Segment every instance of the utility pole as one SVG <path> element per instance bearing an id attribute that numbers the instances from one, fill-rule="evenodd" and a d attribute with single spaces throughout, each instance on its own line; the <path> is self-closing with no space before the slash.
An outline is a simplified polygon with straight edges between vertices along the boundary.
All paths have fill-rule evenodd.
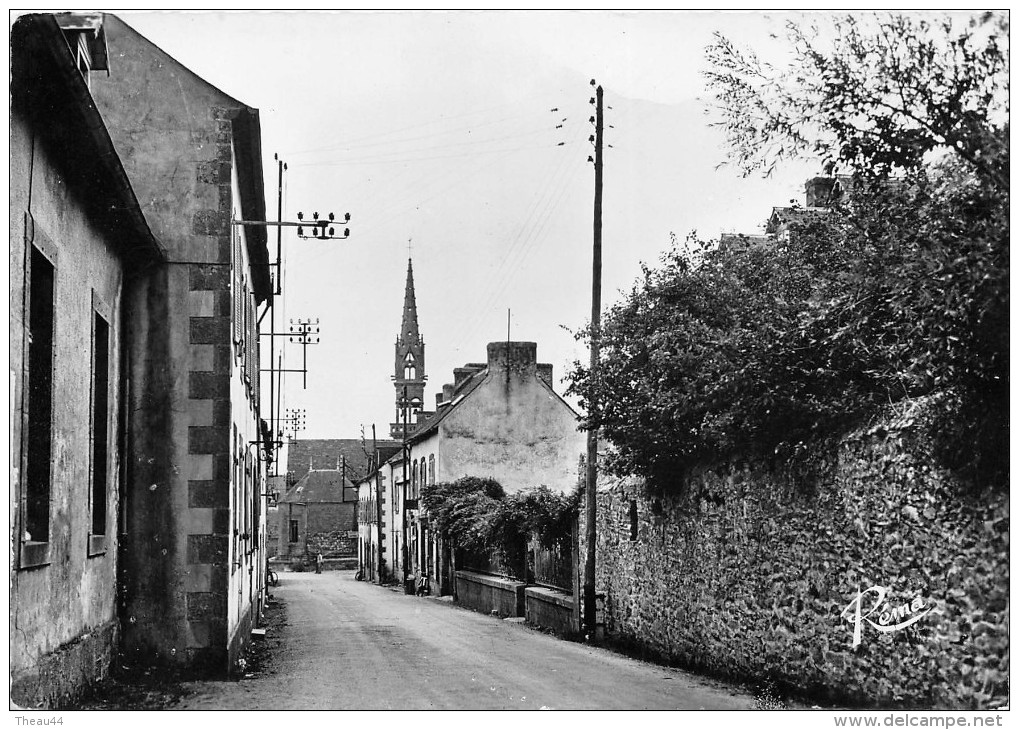
<path id="1" fill-rule="evenodd" d="M 402 527 L 401 531 L 402 537 L 402 556 L 404 583 L 404 589 L 407 593 L 407 583 L 409 579 L 409 551 L 407 543 L 407 504 L 408 482 L 408 463 L 409 457 L 407 443 L 408 417 L 409 403 L 407 397 L 407 386 L 404 386 L 401 407 L 403 424 L 402 433 L 402 471 L 403 475 L 402 492 Z"/>
<path id="2" fill-rule="evenodd" d="M 376 511 L 377 543 L 376 557 L 378 564 L 378 568 L 377 573 L 379 584 L 383 583 L 383 572 L 384 562 L 382 549 L 384 544 L 383 516 L 382 497 L 381 474 L 381 467 L 376 438 L 376 430 L 374 422 L 372 426 L 375 473 Z"/>
<path id="3" fill-rule="evenodd" d="M 275 436 L 278 425 L 279 412 L 275 410 L 276 406 L 275 390 L 276 380 L 276 372 L 272 366 L 275 358 L 274 338 L 270 336 L 270 390 L 269 419 L 270 433 L 274 435 L 273 454 L 273 462 L 278 476 L 278 467 L 276 457 L 278 453 L 275 443 Z M 275 313 L 276 307 L 276 298 L 281 295 L 281 281 L 282 227 L 277 226 L 277 254 L 275 270 L 275 281 L 276 285 L 272 294 L 272 309 L 270 321 L 270 332 L 276 333 Z M 278 213 L 277 220 L 282 220 L 283 194 L 283 175 L 286 165 L 276 154 L 274 158 L 278 164 Z"/>
<path id="4" fill-rule="evenodd" d="M 589 420 L 597 418 L 600 347 L 600 327 L 602 252 L 602 190 L 603 168 L 603 88 L 598 84 L 594 101 L 596 107 L 594 143 L 595 147 L 594 165 L 595 179 L 593 236 L 592 299 L 588 416 Z M 597 462 L 598 432 L 596 427 L 589 427 L 587 435 L 586 478 L 585 497 L 586 519 L 586 543 L 587 547 L 584 576 L 583 615 L 585 628 L 593 640 L 596 630 L 596 596 L 595 589 L 596 567 L 596 547 L 597 489 L 598 467 Z"/>
<path id="5" fill-rule="evenodd" d="M 318 212 L 313 213 L 312 220 L 305 220 L 303 212 L 298 212 L 296 221 L 283 221 L 283 173 L 287 170 L 287 166 L 276 153 L 274 157 L 278 165 L 278 213 L 276 221 L 260 220 L 233 220 L 231 225 L 245 227 L 251 226 L 266 227 L 277 227 L 277 248 L 275 286 L 270 295 L 271 321 L 269 368 L 260 371 L 270 373 L 269 427 L 271 433 L 276 434 L 282 397 L 283 383 L 282 372 L 303 372 L 283 370 L 280 356 L 280 368 L 274 368 L 274 343 L 271 338 L 284 335 L 275 332 L 275 315 L 276 299 L 282 295 L 282 227 L 297 227 L 297 237 L 302 239 L 333 240 L 342 240 L 350 237 L 350 229 L 345 227 L 337 234 L 336 225 L 348 224 L 351 218 L 350 213 L 344 214 L 342 221 L 338 221 L 333 213 L 329 213 L 324 217 L 320 217 Z M 273 448 L 272 463 L 277 463 L 277 449 Z M 306 389 L 306 346 L 305 349 L 304 385 Z M 267 333 L 256 331 L 260 338 Z M 310 321 L 298 323 L 309 326 Z M 280 376 L 277 389 L 277 372 Z M 306 337 L 308 333 L 305 331 L 301 333 Z M 315 344 L 309 341 L 301 344 Z"/>
<path id="6" fill-rule="evenodd" d="M 302 346 L 303 360 L 303 375 L 304 381 L 303 383 L 306 390 L 307 366 L 307 346 L 317 344 L 321 341 L 319 335 L 320 331 L 318 317 L 313 322 L 310 318 L 306 320 L 300 319 L 295 320 L 291 319 L 289 338 L 291 342 L 295 342 Z"/>

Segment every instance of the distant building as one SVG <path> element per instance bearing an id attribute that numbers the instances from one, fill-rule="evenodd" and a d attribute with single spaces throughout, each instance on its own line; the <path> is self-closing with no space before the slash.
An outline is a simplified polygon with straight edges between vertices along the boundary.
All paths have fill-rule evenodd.
<path id="1" fill-rule="evenodd" d="M 267 489 L 266 532 L 266 558 L 270 559 L 276 556 L 279 551 L 280 538 L 278 513 L 279 513 L 278 500 L 284 496 L 287 490 L 285 475 L 267 475 Z"/>
<path id="2" fill-rule="evenodd" d="M 844 202 L 853 186 L 853 177 L 844 175 L 832 177 L 816 177 L 808 179 L 805 183 L 805 205 L 778 206 L 773 208 L 766 225 L 765 234 L 722 233 L 718 243 L 721 249 L 745 250 L 763 246 L 770 246 L 782 241 L 787 241 L 792 226 L 805 224 L 828 217 L 833 207 Z"/>
<path id="3" fill-rule="evenodd" d="M 392 512 L 393 501 L 389 493 L 391 486 L 385 483 L 386 463 L 402 451 L 402 445 L 390 443 L 381 445 L 369 466 L 368 474 L 358 481 L 358 565 L 364 579 L 375 583 L 386 583 L 394 579 L 392 559 L 393 550 L 391 529 L 393 529 Z"/>
<path id="4" fill-rule="evenodd" d="M 287 489 L 281 496 L 273 531 L 279 534 L 276 556 L 281 560 L 295 564 L 322 551 L 331 566 L 354 567 L 359 550 L 358 531 L 358 483 L 369 469 L 369 454 L 374 442 L 360 439 L 302 439 L 289 441 L 287 447 Z M 388 455 L 399 448 L 397 441 L 379 440 L 373 445 Z"/>
<path id="5" fill-rule="evenodd" d="M 368 467 L 368 461 L 373 442 L 369 439 L 298 439 L 288 441 L 286 463 L 287 489 L 293 486 L 306 474 L 313 469 L 338 468 L 346 471 L 353 480 L 364 475 Z M 378 440 L 377 445 L 392 444 L 396 442 L 387 440 Z"/>
<path id="6" fill-rule="evenodd" d="M 280 500 L 278 510 L 280 540 L 278 558 L 295 566 L 313 563 L 316 555 L 321 554 L 331 567 L 353 568 L 356 564 L 357 548 L 357 490 L 354 482 L 339 469 L 313 469 L 302 477 Z"/>

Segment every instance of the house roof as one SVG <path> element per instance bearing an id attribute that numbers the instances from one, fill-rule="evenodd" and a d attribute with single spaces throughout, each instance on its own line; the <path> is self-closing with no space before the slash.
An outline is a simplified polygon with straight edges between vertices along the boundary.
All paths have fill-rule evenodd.
<path id="1" fill-rule="evenodd" d="M 235 152 L 240 192 L 241 213 L 244 220 L 265 221 L 266 215 L 259 114 L 258 110 L 245 105 L 231 121 L 235 144 Z M 272 283 L 269 268 L 269 255 L 267 245 L 267 226 L 245 226 L 245 238 L 251 269 L 253 291 L 259 304 L 272 296 Z"/>
<path id="2" fill-rule="evenodd" d="M 75 63 L 64 35 L 55 17 L 48 14 L 32 14 L 19 17 L 11 31 L 11 108 L 24 111 L 31 118 L 44 139 L 55 140 L 61 151 L 60 160 L 66 161 L 68 180 L 81 184 L 94 202 L 99 213 L 118 235 L 113 236 L 121 253 L 131 263 L 139 266 L 165 258 L 166 251 L 152 233 L 108 130 Z M 93 174 L 97 165 L 104 169 L 105 174 L 98 178 Z"/>
<path id="3" fill-rule="evenodd" d="M 485 379 L 489 371 L 486 365 L 483 370 L 477 370 L 469 375 L 458 387 L 449 403 L 439 407 L 437 411 L 423 423 L 418 424 L 416 428 L 408 438 L 408 443 L 417 443 L 435 431 L 438 427 L 448 416 L 455 409 L 478 388 Z"/>
<path id="4" fill-rule="evenodd" d="M 294 503 L 313 503 L 344 502 L 343 486 L 354 489 L 355 485 L 349 477 L 344 483 L 341 470 L 331 469 L 319 470 L 315 469 L 309 472 L 300 480 L 281 498 L 279 502 Z"/>
<path id="5" fill-rule="evenodd" d="M 800 207 L 777 207 L 773 209 L 766 228 L 767 233 L 774 233 L 778 228 L 792 224 L 803 224 L 826 217 L 831 214 L 830 208 L 821 207 Z"/>
<path id="6" fill-rule="evenodd" d="M 719 239 L 719 249 L 732 248 L 745 249 L 754 246 L 775 244 L 775 239 L 772 235 L 762 234 L 722 233 Z"/>
<path id="7" fill-rule="evenodd" d="M 368 468 L 368 458 L 365 451 L 371 452 L 372 442 L 359 439 L 301 439 L 287 442 L 287 471 L 292 473 L 294 478 L 299 480 L 312 469 L 335 469 L 341 466 L 345 458 L 349 477 L 357 479 L 364 475 Z M 400 449 L 400 443 L 392 440 L 378 440 L 375 446 L 382 451 L 389 448 Z"/>
<path id="8" fill-rule="evenodd" d="M 124 50 L 117 47 L 117 38 L 133 37 L 158 53 L 174 64 L 173 74 L 177 85 L 190 78 L 198 85 L 214 91 L 224 105 L 237 110 L 230 120 L 240 193 L 240 208 L 245 220 L 266 221 L 259 111 L 246 105 L 220 90 L 182 64 L 117 16 L 107 13 L 72 14 L 63 13 L 51 17 L 71 30 L 98 28 L 93 46 L 103 62 L 112 57 L 115 64 Z M 245 239 L 250 264 L 252 289 L 258 302 L 266 301 L 272 294 L 272 285 L 269 267 L 268 238 L 266 226 L 245 226 Z M 115 65 L 109 71 L 115 78 L 117 73 Z"/>

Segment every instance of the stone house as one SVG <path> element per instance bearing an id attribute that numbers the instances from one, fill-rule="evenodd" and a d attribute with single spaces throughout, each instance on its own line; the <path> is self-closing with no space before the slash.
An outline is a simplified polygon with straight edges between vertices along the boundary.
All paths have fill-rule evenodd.
<path id="1" fill-rule="evenodd" d="M 358 509 L 358 567 L 364 579 L 376 583 L 387 583 L 394 577 L 390 564 L 393 548 L 390 544 L 391 537 L 386 519 L 386 511 L 392 503 L 392 499 L 387 497 L 384 481 L 387 461 L 402 452 L 402 445 L 395 442 L 378 445 L 376 453 L 369 466 L 369 472 L 357 482 Z"/>
<path id="2" fill-rule="evenodd" d="M 264 476 L 269 434 L 259 416 L 258 319 L 272 303 L 265 228 L 240 229 L 231 219 L 265 220 L 258 113 L 204 82 L 113 15 L 24 16 L 12 30 L 12 75 L 11 260 L 11 342 L 15 398 L 11 513 L 17 556 L 12 575 L 12 668 L 20 681 L 18 696 L 32 704 L 55 702 L 105 672 L 116 650 L 122 665 L 157 666 L 190 674 L 228 671 L 248 641 L 264 595 Z"/>
<path id="3" fill-rule="evenodd" d="M 367 472 L 369 443 L 360 439 L 295 439 L 287 442 L 286 468 L 287 490 L 294 485 L 313 469 L 335 468 L 345 470 L 352 479 L 360 478 Z M 395 443 L 388 441 L 378 441 L 379 446 Z"/>
<path id="4" fill-rule="evenodd" d="M 286 492 L 285 475 L 279 474 L 271 474 L 266 477 L 267 496 L 266 501 L 267 506 L 265 518 L 266 522 L 266 559 L 272 559 L 279 553 L 279 520 L 278 515 L 279 511 L 278 502 Z"/>
<path id="5" fill-rule="evenodd" d="M 359 496 L 363 504 L 375 504 L 374 523 L 370 507 L 364 507 L 361 529 L 370 556 L 373 543 L 390 558 L 387 562 L 391 576 L 418 584 L 425 578 L 432 593 L 445 594 L 451 590 L 450 559 L 442 542 L 429 530 L 427 517 L 417 502 L 423 485 L 470 476 L 493 477 L 509 492 L 544 485 L 563 493 L 576 487 L 576 467 L 587 443 L 579 427 L 579 417 L 553 388 L 552 365 L 537 363 L 535 342 L 490 342 L 486 364 L 471 363 L 454 371 L 454 382 L 443 386 L 443 391 L 436 395 L 436 410 L 416 418 L 415 427 L 406 440 L 406 449 L 395 453 L 377 472 L 359 483 Z M 371 524 L 384 523 L 382 544 L 372 535 Z"/>
<path id="6" fill-rule="evenodd" d="M 454 383 L 444 385 L 442 392 L 436 395 L 436 412 L 421 423 L 408 440 L 409 475 L 408 494 L 414 509 L 423 485 L 452 480 L 465 476 L 493 477 L 510 493 L 542 485 L 564 493 L 575 488 L 578 461 L 586 448 L 586 435 L 579 430 L 579 416 L 553 388 L 553 365 L 538 363 L 535 342 L 494 342 L 487 345 L 487 364 L 469 364 L 454 371 Z M 428 530 L 427 515 L 413 509 L 409 514 L 410 570 L 417 580 L 426 575 L 432 591 L 442 594 L 449 591 L 450 565 L 441 540 Z"/>
<path id="7" fill-rule="evenodd" d="M 377 581 L 403 580 L 411 591 L 427 576 L 431 592 L 442 594 L 450 592 L 450 560 L 440 540 L 432 534 L 418 501 L 422 486 L 467 476 L 494 477 L 509 492 L 542 485 L 564 492 L 575 487 L 577 463 L 586 449 L 586 436 L 578 430 L 579 416 L 554 389 L 552 364 L 537 363 L 537 345 L 533 342 L 498 342 L 487 345 L 487 361 L 454 369 L 453 382 L 443 386 L 433 410 L 425 410 L 425 344 L 419 328 L 412 260 L 408 264 L 401 322 L 394 348 L 393 382 L 395 399 L 395 420 L 390 424 L 391 444 L 398 446 L 358 483 L 359 515 L 359 565 L 366 578 Z"/>
<path id="8" fill-rule="evenodd" d="M 357 551 L 357 489 L 355 483 L 340 469 L 311 469 L 280 500 L 278 510 L 280 540 L 278 558 L 296 566 L 312 561 L 320 553 L 331 567 L 355 567 Z"/>
<path id="9" fill-rule="evenodd" d="M 264 454 L 270 437 L 260 416 L 258 322 L 273 302 L 265 227 L 232 225 L 233 220 L 265 220 L 259 113 L 204 81 L 113 15 L 102 16 L 111 67 L 109 74 L 92 79 L 92 94 L 153 233 L 168 253 L 165 262 L 132 281 L 127 293 L 128 369 L 126 440 L 132 453 L 123 477 L 125 534 L 119 559 L 124 663 L 155 664 L 190 672 L 227 670 L 239 655 L 259 614 L 264 586 Z"/>
<path id="10" fill-rule="evenodd" d="M 66 16 L 30 15 L 17 19 L 11 30 L 10 200 L 9 256 L 10 298 L 11 473 L 9 499 L 11 546 L 9 659 L 12 703 L 32 707 L 58 704 L 108 673 L 119 644 L 120 624 L 117 608 L 117 558 L 123 526 L 124 420 L 128 374 L 124 364 L 130 334 L 126 325 L 129 281 L 165 261 L 165 249 L 152 233 L 88 88 L 92 80 L 108 67 L 103 24 Z"/>

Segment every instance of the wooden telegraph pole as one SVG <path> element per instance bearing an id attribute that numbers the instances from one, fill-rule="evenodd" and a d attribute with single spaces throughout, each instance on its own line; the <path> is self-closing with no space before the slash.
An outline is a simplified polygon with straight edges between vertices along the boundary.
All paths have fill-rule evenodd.
<path id="1" fill-rule="evenodd" d="M 593 237 L 592 300 L 588 416 L 589 420 L 596 417 L 598 406 L 598 390 L 600 347 L 600 326 L 602 255 L 602 189 L 603 165 L 603 88 L 598 84 L 594 101 L 596 106 L 594 143 L 595 147 L 594 165 L 595 181 Z M 592 426 L 587 433 L 586 477 L 585 488 L 586 528 L 586 555 L 583 592 L 583 611 L 584 627 L 593 640 L 596 630 L 596 595 L 595 591 L 597 494 L 598 467 L 597 463 L 598 431 Z"/>

